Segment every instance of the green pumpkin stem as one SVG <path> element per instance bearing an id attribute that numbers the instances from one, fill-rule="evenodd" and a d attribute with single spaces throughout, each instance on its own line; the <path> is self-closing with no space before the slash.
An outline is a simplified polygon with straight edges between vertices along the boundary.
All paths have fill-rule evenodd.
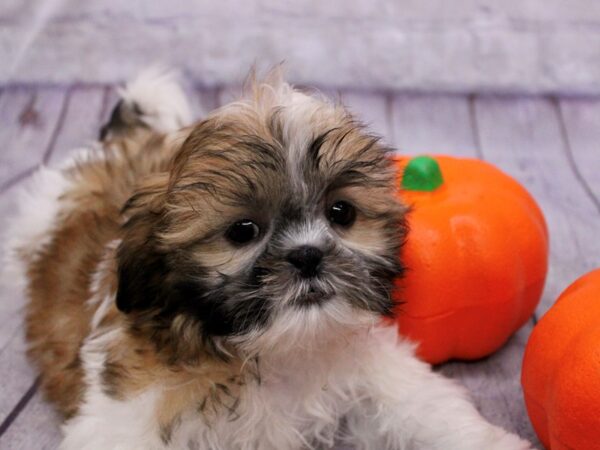
<path id="1" fill-rule="evenodd" d="M 402 180 L 401 187 L 406 190 L 417 191 L 433 191 L 442 185 L 444 181 L 442 175 L 438 162 L 434 158 L 427 156 L 418 156 L 409 161 L 404 170 Z"/>

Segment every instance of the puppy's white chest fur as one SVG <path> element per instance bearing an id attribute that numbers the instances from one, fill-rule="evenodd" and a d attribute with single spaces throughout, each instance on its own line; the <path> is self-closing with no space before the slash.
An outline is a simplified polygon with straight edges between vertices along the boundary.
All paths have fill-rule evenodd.
<path id="1" fill-rule="evenodd" d="M 259 379 L 247 384 L 240 392 L 239 403 L 228 403 L 232 410 L 221 409 L 212 415 L 203 414 L 200 405 L 191 398 L 188 407 L 165 427 L 160 415 L 171 406 L 164 398 L 170 398 L 171 392 L 163 386 L 154 385 L 135 397 L 125 400 L 112 399 L 103 391 L 101 374 L 104 363 L 102 348 L 119 335 L 118 331 L 88 341 L 81 352 L 88 380 L 88 389 L 79 413 L 64 426 L 65 439 L 61 448 L 66 450 L 133 449 L 262 450 L 294 450 L 331 447 L 343 417 L 348 434 L 341 437 L 359 450 L 434 449 L 454 450 L 465 449 L 523 450 L 531 448 L 527 443 L 485 422 L 466 400 L 462 391 L 450 381 L 439 377 L 414 357 L 412 345 L 397 338 L 395 327 L 378 326 L 366 330 L 349 344 L 345 338 L 343 348 L 324 344 L 322 353 L 304 364 L 302 354 L 290 354 L 288 359 L 276 359 L 263 362 Z"/>
<path id="2" fill-rule="evenodd" d="M 342 341 L 344 346 L 327 343 L 327 350 L 313 351 L 312 359 L 306 360 L 301 349 L 294 353 L 271 356 L 254 364 L 239 391 L 234 391 L 225 385 L 216 385 L 213 390 L 220 400 L 212 403 L 191 395 L 185 407 L 168 422 L 161 422 L 162 408 L 169 408 L 170 388 L 156 384 L 134 397 L 123 400 L 111 398 L 105 391 L 102 379 L 106 356 L 103 349 L 110 346 L 112 340 L 119 339 L 120 331 L 114 331 L 88 341 L 81 352 L 88 375 L 89 388 L 79 414 L 64 426 L 65 436 L 64 449 L 85 449 L 116 448 L 149 449 L 276 450 L 331 447 L 339 433 L 340 421 L 349 410 L 359 402 L 361 386 L 357 379 L 359 362 L 354 359 L 362 353 L 364 362 L 369 359 L 364 353 L 373 337 L 366 330 L 349 343 L 347 335 Z M 395 330 L 387 330 L 386 334 L 395 342 Z M 176 402 L 178 395 L 174 392 L 173 398 Z M 375 334 L 381 335 L 382 329 Z"/>
<path id="3" fill-rule="evenodd" d="M 344 401 L 340 392 L 331 391 L 325 383 L 317 384 L 315 380 L 306 381 L 301 378 L 307 374 L 299 372 L 296 377 L 274 381 L 263 381 L 261 385 L 250 386 L 244 393 L 240 411 L 240 416 L 236 421 L 223 416 L 216 427 L 219 442 L 228 442 L 223 448 L 244 449 L 262 448 L 267 449 L 297 449 L 332 445 L 340 418 L 344 411 Z"/>

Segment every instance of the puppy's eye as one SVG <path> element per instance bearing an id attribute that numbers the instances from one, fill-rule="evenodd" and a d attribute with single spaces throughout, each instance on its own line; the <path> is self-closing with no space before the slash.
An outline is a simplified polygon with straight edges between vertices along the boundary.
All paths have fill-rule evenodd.
<path id="1" fill-rule="evenodd" d="M 246 219 L 233 223 L 228 229 L 226 233 L 227 238 L 234 243 L 239 244 L 244 244 L 249 242 L 253 240 L 258 237 L 260 230 L 257 224 L 250 220 Z"/>
<path id="2" fill-rule="evenodd" d="M 344 227 L 348 227 L 353 224 L 356 218 L 356 210 L 354 206 L 349 203 L 345 201 L 336 201 L 330 208 L 328 213 L 328 217 L 330 222 Z"/>

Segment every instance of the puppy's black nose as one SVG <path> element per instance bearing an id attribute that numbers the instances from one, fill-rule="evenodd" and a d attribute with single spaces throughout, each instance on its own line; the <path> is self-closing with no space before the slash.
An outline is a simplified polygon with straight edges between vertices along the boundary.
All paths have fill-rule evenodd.
<path id="1" fill-rule="evenodd" d="M 302 246 L 289 252 L 286 259 L 297 268 L 299 269 L 301 276 L 308 278 L 316 276 L 318 273 L 318 267 L 323 257 L 323 252 L 316 247 L 308 246 Z"/>

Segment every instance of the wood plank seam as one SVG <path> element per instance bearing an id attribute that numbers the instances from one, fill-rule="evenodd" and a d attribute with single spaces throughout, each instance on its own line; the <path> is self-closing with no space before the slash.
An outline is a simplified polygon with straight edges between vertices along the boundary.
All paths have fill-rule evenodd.
<path id="1" fill-rule="evenodd" d="M 22 181 L 27 178 L 34 173 L 38 166 L 35 166 L 27 169 L 19 173 L 12 178 L 6 181 L 4 184 L 0 185 L 0 194 L 1 194 Z"/>
<path id="2" fill-rule="evenodd" d="M 581 186 L 594 205 L 598 213 L 600 213 L 600 199 L 596 196 L 588 182 L 586 181 L 581 172 L 574 157 L 572 145 L 568 130 L 565 122 L 564 113 L 559 101 L 558 98 L 553 96 L 550 100 L 557 115 L 559 123 L 561 136 L 563 142 L 563 146 L 570 168 L 578 182 Z"/>
<path id="3" fill-rule="evenodd" d="M 485 159 L 483 155 L 481 138 L 480 134 L 479 125 L 476 113 L 475 106 L 476 94 L 472 94 L 467 97 L 469 116 L 474 144 L 475 146 L 475 152 L 478 159 Z"/>
<path id="4" fill-rule="evenodd" d="M 100 112 L 100 120 L 101 120 L 106 117 L 109 113 L 109 108 L 111 109 L 116 105 L 109 105 L 110 94 L 111 92 L 112 87 L 109 85 L 104 87 L 104 91 L 101 111 Z M 98 138 L 100 133 L 100 129 L 98 129 L 97 131 L 98 135 L 94 138 Z M 105 124 L 101 123 L 100 125 L 102 126 Z"/>
<path id="5" fill-rule="evenodd" d="M 34 381 L 27 391 L 24 394 L 4 420 L 0 425 L 0 438 L 9 428 L 12 423 L 17 419 L 20 414 L 31 400 L 37 391 L 39 384 L 39 377 L 34 380 Z"/>
<path id="6" fill-rule="evenodd" d="M 386 91 L 384 94 L 384 104 L 386 120 L 386 125 L 388 132 L 387 139 L 389 143 L 396 143 L 396 137 L 394 132 L 393 119 L 393 93 L 390 91 Z M 399 150 L 395 148 L 394 144 L 394 150 L 397 151 Z"/>
<path id="7" fill-rule="evenodd" d="M 47 141 L 44 145 L 44 150 L 42 160 L 42 164 L 47 163 L 52 156 L 57 152 L 58 143 L 68 124 L 69 112 L 72 108 L 73 104 L 73 100 L 77 86 L 74 85 L 66 88 L 53 128 L 50 131 L 50 135 Z M 24 412 L 28 410 L 31 401 L 39 390 L 38 387 L 38 380 L 28 379 L 20 396 L 12 401 L 12 405 L 6 405 L 10 408 L 0 424 L 0 437 L 10 429 L 12 424 L 16 423 Z M 31 175 L 40 165 L 36 165 L 22 173 L 17 179 L 12 179 L 11 187 L 17 182 L 21 182 Z M 110 89 L 106 88 L 101 98 L 106 104 Z M 100 108 L 100 114 L 104 110 Z"/>
<path id="8" fill-rule="evenodd" d="M 69 106 L 70 101 L 74 87 L 70 85 L 66 92 L 56 125 L 52 133 L 46 149 L 43 156 L 42 161 L 42 165 L 47 164 L 49 160 L 51 155 L 54 150 L 57 139 L 63 127 Z"/>
<path id="9" fill-rule="evenodd" d="M 0 194 L 6 191 L 15 185 L 21 182 L 36 171 L 39 166 L 39 164 L 34 165 L 34 166 L 24 170 L 14 175 L 2 184 L 0 186 Z M 44 151 L 44 159 L 41 161 L 46 162 L 45 156 L 48 152 L 48 158 L 50 155 L 49 148 L 53 141 L 52 137 L 53 137 L 55 142 L 57 135 L 56 130 L 59 126 L 62 127 L 62 122 L 64 122 L 64 117 L 66 114 L 66 95 L 64 99 L 63 97 L 59 116 L 59 120 L 54 126 L 52 136 Z M 35 92 L 32 95 L 33 98 L 36 95 Z"/>

